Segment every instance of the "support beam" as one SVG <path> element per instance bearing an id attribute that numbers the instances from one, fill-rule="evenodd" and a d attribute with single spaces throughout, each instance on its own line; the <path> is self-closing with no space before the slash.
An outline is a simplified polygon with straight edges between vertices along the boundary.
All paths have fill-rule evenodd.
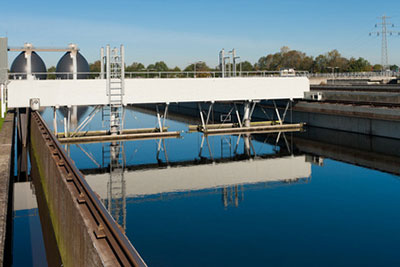
<path id="1" fill-rule="evenodd" d="M 163 132 L 163 128 L 161 120 L 161 118 L 158 106 L 157 104 L 156 107 L 157 119 L 159 130 L 160 128 L 160 132 Z"/>
<path id="2" fill-rule="evenodd" d="M 237 106 L 235 102 L 234 105 L 235 111 L 237 118 L 238 122 L 240 127 L 242 127 L 242 124 L 238 109 L 237 110 Z"/>
<path id="3" fill-rule="evenodd" d="M 244 127 L 250 127 L 251 118 L 250 117 L 250 102 L 248 101 L 247 100 L 244 104 L 244 108 L 243 123 Z"/>
<path id="4" fill-rule="evenodd" d="M 71 107 L 67 107 L 68 112 L 67 113 L 67 129 L 68 135 L 70 134 L 71 130 Z"/>
<path id="5" fill-rule="evenodd" d="M 275 111 L 278 118 L 280 124 L 283 125 L 283 121 L 282 120 L 278 109 L 275 102 L 276 101 L 272 101 L 274 106 Z"/>
<path id="6" fill-rule="evenodd" d="M 202 79 L 182 78 L 172 78 L 126 79 L 123 100 L 123 105 L 138 104 L 175 103 L 200 102 L 204 103 L 217 102 L 239 102 L 249 100 L 267 100 L 304 98 L 304 92 L 309 92 L 309 80 L 305 77 L 237 77 L 235 78 L 206 78 Z M 109 105 L 109 84 L 105 95 L 105 81 L 100 79 L 82 79 L 80 80 L 11 80 L 8 86 L 8 107 L 13 108 L 30 106 L 30 98 L 40 98 L 40 107 L 78 105 Z"/>
<path id="7" fill-rule="evenodd" d="M 204 130 L 206 129 L 206 125 L 203 114 L 201 107 L 201 105 L 199 102 L 198 104 L 200 115 L 201 120 L 203 129 Z"/>
<path id="8" fill-rule="evenodd" d="M 31 80 L 33 79 L 32 72 L 32 67 L 31 56 L 32 52 L 30 49 L 25 51 L 25 56 L 27 64 L 26 67 L 26 73 L 27 77 L 26 78 L 27 80 Z"/>
<path id="9" fill-rule="evenodd" d="M 58 131 L 57 130 L 57 108 L 55 107 L 53 107 L 53 127 L 55 136 L 57 136 Z"/>

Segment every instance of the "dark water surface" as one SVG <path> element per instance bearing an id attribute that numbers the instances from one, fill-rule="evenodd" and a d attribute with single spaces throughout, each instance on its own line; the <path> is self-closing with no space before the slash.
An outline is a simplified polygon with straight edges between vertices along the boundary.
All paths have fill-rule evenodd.
<path id="1" fill-rule="evenodd" d="M 396 164 L 398 141 L 374 139 L 362 144 L 363 136 L 317 132 L 318 140 L 314 138 L 312 130 L 301 134 L 281 136 L 276 147 L 276 135 L 252 135 L 250 140 L 254 149 L 250 157 L 246 153 L 243 136 L 209 136 L 209 149 L 206 140 L 199 156 L 203 135 L 199 133 L 187 133 L 187 123 L 168 120 L 169 131 L 184 131 L 181 139 L 167 139 L 159 144 L 159 140 L 131 141 L 119 143 L 72 145 L 66 148 L 77 165 L 86 176 L 87 181 L 98 194 L 118 223 L 125 228 L 128 237 L 149 266 L 400 266 L 399 248 L 400 240 L 400 191 L 399 168 Z M 153 127 L 157 124 L 155 116 L 131 110 L 126 114 L 127 122 L 125 128 Z M 109 167 L 115 151 L 119 152 L 113 157 L 122 163 L 110 174 Z M 377 151 L 367 146 L 375 143 L 388 145 L 388 156 L 380 144 Z M 91 125 L 91 130 L 101 129 L 100 114 Z M 45 113 L 45 117 L 50 121 L 51 113 Z M 234 152 L 239 137 L 238 150 Z M 323 136 L 329 137 L 324 141 Z"/>

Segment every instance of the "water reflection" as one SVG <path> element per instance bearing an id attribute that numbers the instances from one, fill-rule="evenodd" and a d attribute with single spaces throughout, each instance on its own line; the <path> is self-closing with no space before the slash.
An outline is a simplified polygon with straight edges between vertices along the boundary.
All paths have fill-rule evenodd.
<path id="1" fill-rule="evenodd" d="M 400 186 L 398 177 L 375 170 L 399 174 L 400 143 L 396 140 L 365 136 L 320 129 L 309 128 L 306 132 L 297 134 L 263 134 L 249 135 L 205 136 L 199 133 L 183 133 L 181 139 L 134 141 L 119 143 L 76 145 L 70 147 L 71 156 L 84 174 L 88 182 L 120 225 L 124 227 L 129 238 L 150 266 L 225 266 L 304 266 L 383 265 L 399 266 L 397 245 L 400 240 L 399 222 Z M 156 121 L 154 116 L 130 110 L 127 114 L 129 127 L 151 127 Z M 186 115 L 185 122 L 167 121 L 171 130 L 186 130 L 191 117 Z"/>
<path id="2" fill-rule="evenodd" d="M 124 169 L 126 160 L 123 146 L 123 142 L 113 142 L 108 145 L 109 150 L 105 150 L 105 153 L 103 153 L 103 158 L 108 157 L 110 162 L 108 167 L 109 169 L 109 177 L 107 182 L 102 185 L 107 184 L 107 195 L 100 196 L 103 202 L 110 213 L 117 222 L 126 230 L 126 188 L 125 173 Z M 97 193 L 99 193 L 96 189 L 92 187 Z"/>
<path id="3" fill-rule="evenodd" d="M 204 194 L 221 194 L 222 204 L 225 208 L 229 206 L 237 207 L 244 199 L 245 186 L 250 189 L 259 187 L 283 185 L 295 182 L 307 182 L 311 176 L 311 164 L 304 155 L 293 155 L 284 150 L 268 145 L 268 152 L 261 149 L 267 143 L 263 142 L 252 141 L 252 135 L 226 136 L 206 136 L 195 132 L 190 135 L 198 135 L 201 140 L 198 155 L 188 153 L 185 160 L 169 161 L 166 140 L 156 140 L 156 150 L 153 155 L 155 162 L 151 163 L 150 157 L 143 164 L 132 162 L 127 166 L 126 162 L 126 151 L 133 151 L 135 142 L 116 142 L 102 145 L 102 164 L 108 160 L 109 164 L 97 169 L 82 169 L 87 181 L 94 191 L 99 195 L 105 206 L 121 226 L 126 230 L 127 204 L 146 201 L 166 200 L 189 195 L 196 196 Z M 204 153 L 202 147 L 207 139 L 208 154 Z M 220 142 L 221 146 L 210 146 L 210 138 L 213 144 Z M 186 140 L 178 140 L 184 147 Z M 242 150 L 238 149 L 239 143 L 243 146 Z M 247 145 L 252 152 L 248 153 Z M 260 152 L 256 154 L 256 146 Z M 220 155 L 216 159 L 213 154 Z M 91 155 L 88 151 L 85 155 Z M 160 157 L 162 153 L 164 157 Z"/>
<path id="4" fill-rule="evenodd" d="M 19 182 L 14 184 L 13 218 L 13 249 L 14 253 L 13 262 L 13 266 L 47 266 L 46 255 L 42 234 L 36 197 L 33 185 L 31 182 Z M 25 255 L 22 258 L 21 255 Z"/>
<path id="5" fill-rule="evenodd" d="M 270 182 L 283 182 L 296 181 L 300 179 L 311 177 L 311 163 L 305 161 L 305 156 L 281 157 L 262 158 L 250 160 L 221 161 L 217 163 L 213 162 L 183 162 L 176 166 L 160 168 L 158 165 L 148 165 L 145 170 L 142 166 L 136 166 L 137 170 L 124 171 L 126 188 L 125 193 L 127 198 L 154 198 L 158 195 L 163 195 L 164 198 L 177 192 L 185 192 L 206 190 L 218 188 L 229 188 L 237 185 L 256 184 L 262 184 Z M 102 199 L 106 199 L 108 195 L 105 185 L 109 179 L 109 174 L 86 174 L 86 179 L 93 189 L 99 194 Z"/>

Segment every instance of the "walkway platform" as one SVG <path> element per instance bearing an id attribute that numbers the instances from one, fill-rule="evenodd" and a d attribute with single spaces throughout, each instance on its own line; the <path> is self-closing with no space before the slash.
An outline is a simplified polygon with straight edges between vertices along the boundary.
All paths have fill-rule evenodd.
<path id="1" fill-rule="evenodd" d="M 273 122 L 267 121 L 263 122 L 252 122 L 249 127 L 240 127 L 236 124 L 231 123 L 227 125 L 223 124 L 208 124 L 205 130 L 201 125 L 197 126 L 190 125 L 189 128 L 190 131 L 194 131 L 196 130 L 203 133 L 207 135 L 222 135 L 237 134 L 241 134 L 248 133 L 246 134 L 257 133 L 266 133 L 287 132 L 302 131 L 304 125 L 303 123 L 291 124 L 273 124 Z"/>

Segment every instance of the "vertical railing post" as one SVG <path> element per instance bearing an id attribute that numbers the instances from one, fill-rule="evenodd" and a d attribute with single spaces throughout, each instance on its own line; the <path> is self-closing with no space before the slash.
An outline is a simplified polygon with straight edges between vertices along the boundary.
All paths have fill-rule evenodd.
<path id="1" fill-rule="evenodd" d="M 110 69 L 110 45 L 107 45 L 106 48 L 106 73 L 107 85 L 106 89 L 107 91 L 107 95 L 109 95 L 110 89 L 110 80 L 111 76 Z"/>

